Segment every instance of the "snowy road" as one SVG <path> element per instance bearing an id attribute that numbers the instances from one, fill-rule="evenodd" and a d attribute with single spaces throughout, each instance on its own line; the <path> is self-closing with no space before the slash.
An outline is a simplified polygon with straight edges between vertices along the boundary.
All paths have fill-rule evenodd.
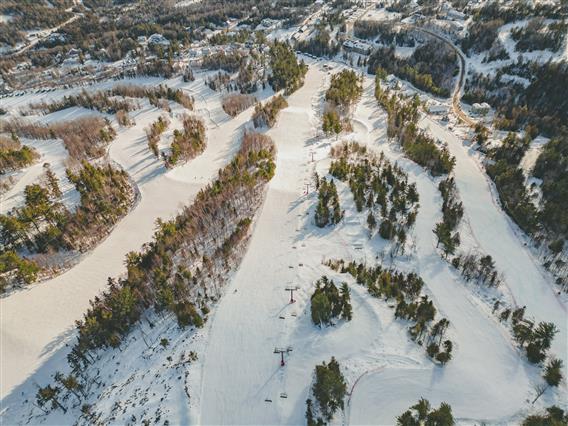
<path id="1" fill-rule="evenodd" d="M 74 322 L 82 317 L 89 305 L 89 301 L 104 289 L 109 276 L 117 276 L 124 271 L 123 260 L 127 252 L 140 249 L 141 245 L 151 240 L 157 217 L 168 218 L 175 214 L 183 205 L 187 205 L 201 188 L 211 180 L 237 149 L 243 124 L 250 119 L 250 110 L 233 119 L 224 121 L 219 127 L 208 130 L 208 146 L 204 153 L 187 164 L 166 172 L 160 162 L 155 160 L 147 146 L 144 128 L 159 115 L 160 111 L 143 109 L 132 115 L 138 126 L 121 130 L 110 148 L 110 157 L 128 172 L 139 186 L 141 201 L 128 216 L 119 222 L 109 237 L 72 269 L 54 279 L 33 285 L 0 300 L 1 332 L 1 397 L 3 398 L 46 362 L 56 366 L 64 362 L 65 350 L 59 351 L 68 341 L 74 330 Z M 33 378 L 39 381 L 48 379 L 41 374 L 53 374 L 53 368 L 44 368 Z M 203 86 L 202 80 L 195 84 L 215 98 L 214 103 L 219 104 L 219 98 Z"/>

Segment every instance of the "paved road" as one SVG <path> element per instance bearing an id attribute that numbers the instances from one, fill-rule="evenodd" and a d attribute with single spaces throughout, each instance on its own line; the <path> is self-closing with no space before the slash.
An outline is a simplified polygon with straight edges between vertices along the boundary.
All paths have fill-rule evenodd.
<path id="1" fill-rule="evenodd" d="M 465 77 L 465 56 L 462 51 L 449 40 L 433 31 L 416 26 L 407 24 L 406 26 L 431 36 L 441 41 L 453 49 L 459 58 L 459 66 L 460 70 L 459 77 L 456 83 L 452 96 L 452 110 L 457 118 L 468 126 L 474 127 L 477 123 L 466 114 L 465 114 L 461 108 L 461 95 Z"/>

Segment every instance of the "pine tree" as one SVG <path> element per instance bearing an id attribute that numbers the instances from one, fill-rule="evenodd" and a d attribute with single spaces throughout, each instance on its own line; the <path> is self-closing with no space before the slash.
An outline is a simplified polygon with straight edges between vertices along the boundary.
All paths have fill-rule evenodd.
<path id="1" fill-rule="evenodd" d="M 342 318 L 349 322 L 352 318 L 352 308 L 350 300 L 350 291 L 348 285 L 344 282 L 341 287 L 341 294 L 342 314 Z"/>
<path id="2" fill-rule="evenodd" d="M 563 363 L 561 359 L 555 358 L 551 358 L 546 365 L 545 370 L 543 377 L 549 386 L 558 387 L 562 379 L 562 369 Z"/>

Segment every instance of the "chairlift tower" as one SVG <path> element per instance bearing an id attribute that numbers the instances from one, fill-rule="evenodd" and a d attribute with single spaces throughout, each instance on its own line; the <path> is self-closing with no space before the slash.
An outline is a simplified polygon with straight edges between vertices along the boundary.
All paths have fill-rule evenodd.
<path id="1" fill-rule="evenodd" d="M 274 349 L 274 353 L 276 354 L 280 354 L 281 356 L 281 362 L 280 364 L 283 368 L 285 365 L 284 355 L 285 353 L 287 354 L 293 350 L 291 346 L 289 346 L 285 348 L 278 348 L 278 347 Z"/>
<path id="2" fill-rule="evenodd" d="M 295 303 L 296 301 L 293 296 L 293 292 L 299 290 L 299 287 L 297 286 L 289 286 L 285 288 L 285 291 L 290 291 L 290 304 Z"/>

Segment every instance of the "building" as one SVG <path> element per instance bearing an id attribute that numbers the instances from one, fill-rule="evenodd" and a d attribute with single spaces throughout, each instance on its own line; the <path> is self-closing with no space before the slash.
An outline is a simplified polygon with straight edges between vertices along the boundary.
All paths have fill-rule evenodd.
<path id="1" fill-rule="evenodd" d="M 471 111 L 472 113 L 477 115 L 482 116 L 486 115 L 490 110 L 491 108 L 489 104 L 485 102 L 481 103 L 474 103 L 472 106 Z"/>
<path id="2" fill-rule="evenodd" d="M 166 47 L 170 45 L 170 41 L 162 35 L 157 33 L 155 33 L 148 37 L 148 41 L 147 39 L 149 45 L 160 45 Z"/>
<path id="3" fill-rule="evenodd" d="M 345 50 L 357 53 L 364 55 L 368 55 L 371 51 L 371 47 L 369 44 L 359 41 L 351 40 L 347 40 L 343 43 L 343 47 Z"/>

